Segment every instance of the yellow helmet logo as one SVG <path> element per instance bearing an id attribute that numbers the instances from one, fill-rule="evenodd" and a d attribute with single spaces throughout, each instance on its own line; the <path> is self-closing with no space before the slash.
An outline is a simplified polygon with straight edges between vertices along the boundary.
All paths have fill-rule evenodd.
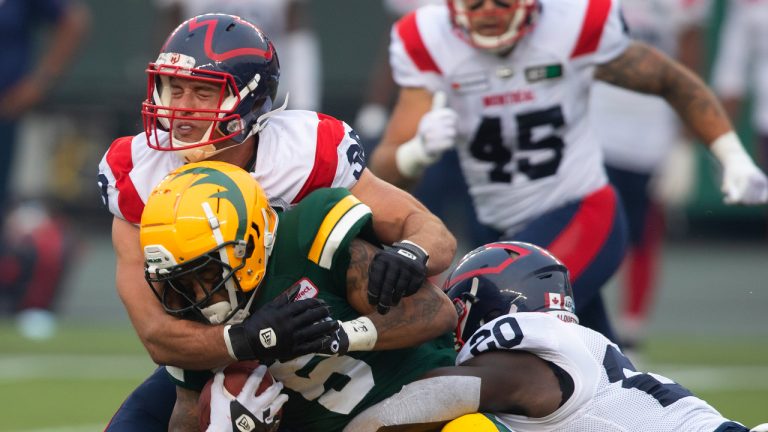
<path id="1" fill-rule="evenodd" d="M 221 186 L 225 189 L 209 196 L 209 198 L 219 198 L 227 200 L 233 205 L 238 216 L 238 226 L 234 240 L 244 240 L 247 224 L 247 210 L 244 197 L 238 186 L 229 176 L 218 170 L 207 166 L 198 166 L 186 170 L 175 175 L 173 179 L 192 174 L 201 174 L 205 175 L 190 185 L 190 188 L 196 186 L 204 184 L 211 184 Z"/>

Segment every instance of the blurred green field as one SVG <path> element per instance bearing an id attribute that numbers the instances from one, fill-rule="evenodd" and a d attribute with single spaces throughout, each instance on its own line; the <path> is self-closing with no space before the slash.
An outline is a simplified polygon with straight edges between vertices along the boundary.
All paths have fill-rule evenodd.
<path id="1" fill-rule="evenodd" d="M 0 322 L 0 406 L 2 410 L 0 431 L 79 432 L 102 430 L 126 395 L 153 370 L 153 365 L 130 328 L 102 326 L 95 328 L 64 326 L 54 339 L 44 342 L 32 342 L 18 337 L 9 322 Z M 726 416 L 751 426 L 768 420 L 768 344 L 757 339 L 720 338 L 716 344 L 707 340 L 666 336 L 652 339 L 636 359 L 640 369 L 648 369 L 674 379 L 691 389 Z"/>

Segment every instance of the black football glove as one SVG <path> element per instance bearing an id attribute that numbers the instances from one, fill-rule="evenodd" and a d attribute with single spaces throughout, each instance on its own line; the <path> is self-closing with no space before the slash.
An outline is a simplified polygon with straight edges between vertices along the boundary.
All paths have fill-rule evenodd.
<path id="1" fill-rule="evenodd" d="M 323 338 L 322 341 L 321 347 L 317 352 L 318 354 L 335 355 L 345 355 L 349 350 L 350 343 L 348 335 L 345 329 L 338 322 L 339 326 L 335 332 Z"/>
<path id="2" fill-rule="evenodd" d="M 368 300 L 369 304 L 377 305 L 377 311 L 381 314 L 386 314 L 391 306 L 397 305 L 402 297 L 414 294 L 425 282 L 428 256 L 422 248 L 410 242 L 393 243 L 392 247 L 386 247 L 375 255 L 369 267 Z"/>
<path id="3" fill-rule="evenodd" d="M 228 339 L 232 354 L 239 360 L 258 360 L 262 362 L 268 362 L 276 359 L 285 360 L 320 351 L 326 338 L 334 334 L 339 325 L 337 321 L 330 319 L 330 311 L 327 305 L 319 299 L 312 298 L 291 302 L 291 294 L 283 293 L 274 300 L 255 311 L 241 323 L 229 326 L 225 331 L 225 338 Z"/>

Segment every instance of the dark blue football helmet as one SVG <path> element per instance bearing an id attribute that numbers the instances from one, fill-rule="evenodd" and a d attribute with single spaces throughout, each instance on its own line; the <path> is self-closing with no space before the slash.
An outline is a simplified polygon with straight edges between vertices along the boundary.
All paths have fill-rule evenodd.
<path id="1" fill-rule="evenodd" d="M 451 273 L 445 283 L 444 288 L 456 307 L 459 318 L 456 334 L 457 347 L 462 346 L 467 339 L 484 324 L 498 317 L 509 313 L 526 312 L 542 312 L 552 314 L 567 322 L 578 322 L 575 312 L 573 293 L 568 270 L 563 263 L 546 250 L 529 243 L 511 241 L 491 243 L 475 249 L 463 257 Z"/>
<path id="2" fill-rule="evenodd" d="M 175 151 L 210 146 L 208 150 L 214 149 L 213 144 L 227 139 L 239 144 L 259 131 L 263 122 L 258 119 L 273 110 L 279 79 L 279 61 L 273 44 L 256 26 L 236 16 L 221 14 L 205 14 L 187 20 L 175 29 L 167 39 L 156 61 L 147 67 L 148 81 L 147 98 L 142 105 L 142 117 L 150 148 L 158 150 Z M 172 106 L 171 79 L 187 79 L 214 86 L 218 91 L 218 102 L 209 107 Z M 184 142 L 175 137 L 176 126 L 185 122 L 209 122 L 210 126 L 201 139 L 195 142 Z M 163 140 L 158 138 L 157 130 L 171 131 L 171 139 Z"/>

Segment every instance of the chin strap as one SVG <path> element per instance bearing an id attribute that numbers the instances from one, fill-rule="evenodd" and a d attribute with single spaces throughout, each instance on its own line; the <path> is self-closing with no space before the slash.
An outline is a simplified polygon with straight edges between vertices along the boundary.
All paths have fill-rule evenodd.
<path id="1" fill-rule="evenodd" d="M 266 113 L 265 113 L 258 117 L 251 131 L 248 136 L 249 137 L 254 135 L 261 131 L 266 125 L 267 120 L 271 117 L 283 111 L 287 108 L 289 97 L 289 93 L 286 93 L 285 99 L 283 104 L 279 107 Z"/>
<path id="2" fill-rule="evenodd" d="M 209 203 L 206 200 L 202 205 L 217 244 L 217 246 L 221 246 L 224 242 L 223 236 L 220 229 L 220 224 L 218 219 L 212 210 Z M 225 286 L 228 292 L 230 305 L 236 305 L 238 304 L 236 292 L 237 292 L 233 277 L 229 277 L 226 273 L 227 269 L 223 267 L 222 270 L 222 276 L 225 280 Z M 220 259 L 225 265 L 231 269 L 233 267 L 228 258 L 225 247 L 219 247 L 218 250 Z M 235 255 L 238 256 L 238 248 L 235 246 Z M 241 239 L 237 241 L 244 243 Z M 244 253 L 244 248 L 242 248 L 242 253 Z"/>

